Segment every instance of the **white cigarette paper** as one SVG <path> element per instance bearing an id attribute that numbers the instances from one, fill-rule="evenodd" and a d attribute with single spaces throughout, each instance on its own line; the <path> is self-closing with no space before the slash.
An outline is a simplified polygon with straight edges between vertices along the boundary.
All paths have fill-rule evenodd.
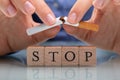
<path id="1" fill-rule="evenodd" d="M 64 17 L 65 23 L 64 24 L 76 27 L 80 26 L 79 25 L 79 23 L 76 24 L 72 24 L 67 21 L 68 18 L 66 17 Z"/>
<path id="2" fill-rule="evenodd" d="M 60 20 L 60 17 L 59 17 L 57 18 L 56 19 L 56 23 L 54 25 L 50 26 L 44 25 L 46 24 L 42 24 L 39 26 L 33 27 L 26 30 L 28 36 L 30 36 L 40 32 L 44 31 L 48 29 L 51 29 L 52 28 L 60 25 L 63 24 L 63 21 Z M 67 22 L 67 17 L 64 17 L 65 23 L 64 24 L 76 27 L 80 26 L 79 25 L 79 23 L 75 24 L 70 24 L 72 23 Z"/>
<path id="3" fill-rule="evenodd" d="M 56 23 L 54 25 L 50 26 L 44 25 L 46 24 L 40 24 L 42 25 L 38 26 L 27 29 L 27 31 L 26 31 L 28 36 L 30 36 L 40 32 L 44 31 L 48 29 L 51 29 L 52 28 L 60 25 L 64 23 L 60 20 L 59 21 L 60 17 L 57 18 L 56 19 Z"/>

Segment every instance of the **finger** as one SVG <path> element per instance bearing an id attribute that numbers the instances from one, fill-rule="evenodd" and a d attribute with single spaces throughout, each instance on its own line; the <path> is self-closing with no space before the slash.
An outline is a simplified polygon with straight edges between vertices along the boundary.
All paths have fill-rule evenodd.
<path id="1" fill-rule="evenodd" d="M 35 7 L 33 5 L 30 0 L 11 0 L 11 1 L 15 6 L 16 8 L 21 10 L 24 14 L 28 15 L 32 15 L 35 11 Z"/>
<path id="2" fill-rule="evenodd" d="M 45 31 L 38 33 L 34 35 L 32 35 L 32 42 L 35 43 L 36 43 L 48 40 L 49 39 L 55 37 L 60 30 L 60 26 L 56 26 L 58 27 L 55 27 L 51 29 L 49 29 Z"/>
<path id="3" fill-rule="evenodd" d="M 94 7 L 97 9 L 102 9 L 106 7 L 111 0 L 94 0 L 93 3 Z"/>
<path id="4" fill-rule="evenodd" d="M 101 19 L 104 14 L 104 12 L 95 8 L 94 9 L 91 17 L 87 22 L 98 24 L 100 23 Z"/>
<path id="5" fill-rule="evenodd" d="M 0 10 L 5 16 L 10 17 L 14 17 L 16 15 L 17 11 L 13 4 L 8 0 L 0 0 Z"/>
<path id="6" fill-rule="evenodd" d="M 43 22 L 48 25 L 53 25 L 56 21 L 56 19 L 53 13 L 44 1 L 45 0 L 12 0 L 13 4 L 19 8 L 23 13 L 27 15 L 27 14 L 31 14 L 30 15 L 35 12 L 36 12 Z"/>
<path id="7" fill-rule="evenodd" d="M 110 6 L 107 6 L 110 4 L 111 0 L 94 0 L 93 2 L 94 10 L 92 15 L 89 21 L 88 19 L 88 23 L 89 22 L 100 24 L 99 23 L 102 17 L 105 13 L 106 9 L 109 10 L 106 8 Z"/>
<path id="8" fill-rule="evenodd" d="M 67 33 L 77 38 L 78 39 L 79 39 L 88 43 L 92 43 L 92 39 L 94 39 L 91 37 L 97 33 L 86 29 L 79 28 L 66 25 L 63 26 L 65 27 L 63 27 Z"/>
<path id="9" fill-rule="evenodd" d="M 71 23 L 76 23 L 80 21 L 84 15 L 88 10 L 90 8 L 92 4 L 92 0 L 77 0 L 77 1 L 71 10 L 68 16 L 68 21 Z"/>
<path id="10" fill-rule="evenodd" d="M 55 15 L 54 14 L 48 6 L 44 1 L 45 0 L 38 0 L 36 1 L 32 0 L 32 1 L 36 7 L 36 12 L 37 14 L 45 24 L 49 25 L 53 25 L 56 21 Z"/>

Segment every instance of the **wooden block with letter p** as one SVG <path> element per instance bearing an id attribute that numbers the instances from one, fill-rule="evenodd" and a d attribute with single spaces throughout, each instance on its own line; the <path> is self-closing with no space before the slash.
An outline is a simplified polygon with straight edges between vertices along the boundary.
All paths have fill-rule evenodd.
<path id="1" fill-rule="evenodd" d="M 61 47 L 53 46 L 55 47 L 50 46 L 52 47 L 45 47 L 45 66 L 61 66 Z"/>
<path id="2" fill-rule="evenodd" d="M 92 47 L 88 46 L 85 47 L 81 46 L 83 47 L 79 47 L 79 65 L 82 66 L 95 66 L 96 64 L 96 47 Z"/>
<path id="3" fill-rule="evenodd" d="M 28 47 L 27 50 L 27 65 L 30 66 L 44 66 L 44 47 L 38 46 L 30 46 L 32 47 Z"/>
<path id="4" fill-rule="evenodd" d="M 62 47 L 62 66 L 78 66 L 78 53 L 79 47 L 73 47 L 75 46 L 71 47 Z"/>

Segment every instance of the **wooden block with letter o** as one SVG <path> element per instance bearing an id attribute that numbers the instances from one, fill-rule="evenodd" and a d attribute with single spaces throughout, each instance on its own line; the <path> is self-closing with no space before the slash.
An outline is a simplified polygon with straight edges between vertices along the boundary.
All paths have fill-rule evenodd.
<path id="1" fill-rule="evenodd" d="M 78 53 L 79 47 L 73 47 L 75 46 L 71 47 L 62 47 L 62 66 L 78 66 Z"/>
<path id="2" fill-rule="evenodd" d="M 45 66 L 61 66 L 61 47 L 53 46 L 55 47 L 50 46 L 52 47 L 45 47 Z"/>
<path id="3" fill-rule="evenodd" d="M 84 47 L 79 47 L 79 65 L 82 66 L 95 66 L 96 64 L 96 47 L 91 47 L 88 46 Z"/>
<path id="4" fill-rule="evenodd" d="M 44 66 L 44 47 L 38 46 L 30 46 L 32 47 L 28 47 L 27 50 L 27 65 L 30 66 Z"/>

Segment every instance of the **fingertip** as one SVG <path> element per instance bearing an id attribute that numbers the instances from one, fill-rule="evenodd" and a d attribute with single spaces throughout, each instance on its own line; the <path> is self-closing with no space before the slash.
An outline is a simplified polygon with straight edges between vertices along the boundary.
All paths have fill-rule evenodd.
<path id="1" fill-rule="evenodd" d="M 92 5 L 92 0 L 77 0 L 73 7 L 72 8 L 68 16 L 68 22 L 73 23 L 74 24 L 80 22 L 78 21 L 82 21 L 81 20 L 85 14 Z"/>
<path id="2" fill-rule="evenodd" d="M 50 26 L 56 23 L 56 18 L 54 14 L 50 8 L 46 3 L 44 0 L 39 0 L 35 1 L 31 1 L 34 5 L 36 8 L 36 13 L 40 18 L 46 25 Z"/>
<path id="3" fill-rule="evenodd" d="M 69 14 L 68 17 L 68 22 L 74 24 L 80 22 L 76 19 L 78 18 L 76 13 L 74 12 L 73 12 Z"/>
<path id="4" fill-rule="evenodd" d="M 26 1 L 24 4 L 24 6 L 23 13 L 32 15 L 35 11 L 36 9 L 30 1 Z"/>
<path id="5" fill-rule="evenodd" d="M 9 17 L 13 17 L 17 14 L 17 10 L 11 5 L 9 5 L 7 9 L 7 10 Z"/>
<path id="6" fill-rule="evenodd" d="M 13 17 L 17 14 L 17 10 L 14 8 L 15 7 L 10 4 L 7 8 L 3 9 L 3 7 L 1 10 L 5 16 L 9 17 Z"/>
<path id="7" fill-rule="evenodd" d="M 53 14 L 49 13 L 48 13 L 46 17 L 46 21 L 45 21 L 47 25 L 51 25 L 55 24 L 56 20 L 55 16 Z"/>

